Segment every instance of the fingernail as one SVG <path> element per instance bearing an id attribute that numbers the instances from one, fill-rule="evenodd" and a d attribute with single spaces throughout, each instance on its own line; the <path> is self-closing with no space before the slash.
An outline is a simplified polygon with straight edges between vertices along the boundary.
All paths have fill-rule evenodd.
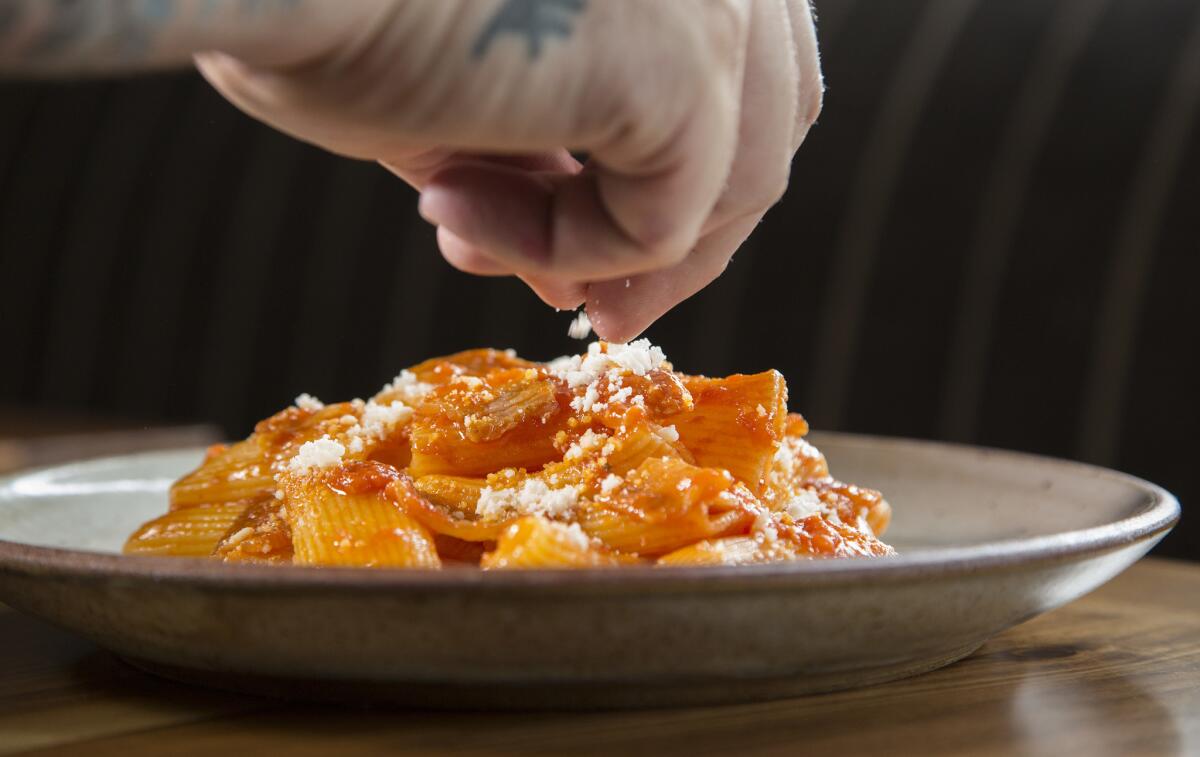
<path id="1" fill-rule="evenodd" d="M 451 200 L 449 193 L 436 187 L 428 187 L 419 195 L 418 211 L 423 219 L 435 226 L 444 226 L 452 211 L 450 207 Z"/>

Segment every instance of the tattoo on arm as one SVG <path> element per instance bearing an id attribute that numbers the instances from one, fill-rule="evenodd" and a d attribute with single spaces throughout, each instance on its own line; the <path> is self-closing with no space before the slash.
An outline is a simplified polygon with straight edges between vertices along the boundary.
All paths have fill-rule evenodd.
<path id="1" fill-rule="evenodd" d="M 107 45 L 105 53 L 118 55 L 124 59 L 145 50 L 149 25 L 137 23 L 137 17 L 132 14 L 130 5 L 82 0 L 51 0 L 49 15 L 41 30 L 30 39 L 24 50 L 25 57 L 32 61 L 46 61 L 69 55 L 80 45 Z"/>
<path id="2" fill-rule="evenodd" d="M 243 22 L 268 10 L 292 9 L 302 0 L 0 0 L 0 70 L 9 65 L 32 69 L 60 67 L 64 64 L 98 68 L 146 62 L 160 36 L 172 27 L 181 28 L 206 26 L 218 30 L 222 23 Z"/>
<path id="3" fill-rule="evenodd" d="M 482 59 L 499 36 L 511 34 L 525 39 L 528 57 L 535 60 L 542 52 L 544 38 L 552 36 L 568 37 L 572 31 L 571 22 L 586 8 L 587 0 L 505 0 L 480 33 L 472 47 L 472 58 Z"/>

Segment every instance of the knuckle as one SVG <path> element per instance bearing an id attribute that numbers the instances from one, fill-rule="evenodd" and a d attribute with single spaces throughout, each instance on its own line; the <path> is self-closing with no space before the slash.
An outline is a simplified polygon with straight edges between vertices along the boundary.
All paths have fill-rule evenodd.
<path id="1" fill-rule="evenodd" d="M 754 194 L 756 202 L 755 207 L 760 210 L 764 210 L 775 205 L 783 198 L 789 185 L 790 174 L 789 165 L 783 164 L 779 170 L 770 172 L 763 180 L 760 186 Z"/>
<path id="2" fill-rule="evenodd" d="M 684 261 L 690 253 L 690 246 L 681 244 L 676 241 L 669 242 L 665 241 L 647 248 L 649 262 L 653 263 L 657 268 L 665 268 L 674 266 Z"/>
<path id="3" fill-rule="evenodd" d="M 797 132 L 802 135 L 815 123 L 823 108 L 824 88 L 819 79 L 814 87 L 806 87 L 800 94 L 797 115 Z"/>
<path id="4" fill-rule="evenodd" d="M 704 16 L 707 48 L 720 59 L 732 61 L 740 60 L 750 26 L 751 12 L 750 3 L 746 0 L 706 0 Z"/>
<path id="5" fill-rule="evenodd" d="M 819 61 L 814 53 L 806 66 L 802 66 L 797 101 L 796 116 L 793 134 L 793 149 L 798 149 L 810 128 L 814 125 L 823 108 L 825 87 Z"/>
<path id="6" fill-rule="evenodd" d="M 642 226 L 634 229 L 626 226 L 625 231 L 632 244 L 631 254 L 627 259 L 627 264 L 641 272 L 648 272 L 672 266 L 684 260 L 689 254 L 691 246 L 681 239 L 680 234 L 670 233 L 663 226 Z"/>
<path id="7" fill-rule="evenodd" d="M 723 195 L 712 215 L 723 222 L 737 219 L 759 216 L 779 202 L 785 194 L 789 185 L 790 167 L 786 162 L 782 162 L 777 168 L 759 173 L 753 183 L 745 185 L 736 192 Z"/>
<path id="8" fill-rule="evenodd" d="M 738 107 L 741 100 L 741 64 L 749 25 L 746 0 L 703 0 L 698 14 L 695 5 L 679 3 L 648 3 L 637 6 L 641 15 L 624 20 L 640 22 L 656 35 L 639 37 L 643 43 L 632 47 L 635 52 L 618 58 L 619 75 L 606 79 L 611 106 L 601 109 L 605 136 L 601 141 L 606 146 L 618 145 L 621 152 L 635 154 L 645 170 L 655 170 L 657 158 L 669 163 L 678 153 L 681 135 L 702 125 L 701 131 L 723 134 L 736 132 Z M 636 35 L 649 35 L 649 30 L 631 32 Z M 663 49 L 670 49 L 670 55 L 660 54 Z"/>

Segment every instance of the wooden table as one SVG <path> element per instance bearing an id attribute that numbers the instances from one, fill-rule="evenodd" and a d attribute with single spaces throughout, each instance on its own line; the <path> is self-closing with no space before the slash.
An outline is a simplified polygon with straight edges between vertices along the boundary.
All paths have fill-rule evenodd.
<path id="1" fill-rule="evenodd" d="M 553 714 L 449 713 L 323 708 L 252 699 L 177 685 L 138 672 L 96 647 L 8 609 L 0 609 L 0 753 L 118 755 L 239 754 L 610 754 L 768 753 L 773 754 L 1045 754 L 1049 755 L 1200 754 L 1200 566 L 1149 558 L 1086 598 L 1000 635 L 962 663 L 920 677 L 866 689 L 761 704 L 679 710 Z"/>

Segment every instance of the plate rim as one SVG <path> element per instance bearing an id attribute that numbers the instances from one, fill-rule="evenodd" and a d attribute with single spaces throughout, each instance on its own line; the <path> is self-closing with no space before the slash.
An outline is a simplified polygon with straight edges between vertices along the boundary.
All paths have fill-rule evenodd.
<path id="1" fill-rule="evenodd" d="M 1101 525 L 1026 538 L 1000 540 L 962 547 L 941 547 L 916 550 L 895 557 L 830 559 L 744 566 L 675 567 L 650 566 L 561 570 L 541 569 L 502 571 L 319 567 L 219 563 L 205 558 L 133 556 L 28 544 L 0 539 L 0 574 L 89 580 L 136 579 L 200 588 L 301 592 L 320 590 L 383 592 L 440 592 L 450 589 L 473 592 L 530 593 L 543 596 L 547 590 L 620 592 L 632 587 L 641 592 L 693 592 L 703 582 L 705 593 L 721 591 L 773 590 L 785 585 L 831 586 L 864 581 L 877 583 L 950 576 L 1036 566 L 1107 553 L 1165 535 L 1178 522 L 1182 510 L 1177 498 L 1163 487 L 1130 474 L 1087 463 L 1014 450 L 914 438 L 814 430 L 814 436 L 845 445 L 921 448 L 938 451 L 971 452 L 1025 463 L 1062 468 L 1131 485 L 1150 500 L 1136 513 Z M 22 478 L 81 465 L 110 463 L 200 448 L 184 448 L 96 458 L 31 469 L 0 477 L 0 491 Z"/>

